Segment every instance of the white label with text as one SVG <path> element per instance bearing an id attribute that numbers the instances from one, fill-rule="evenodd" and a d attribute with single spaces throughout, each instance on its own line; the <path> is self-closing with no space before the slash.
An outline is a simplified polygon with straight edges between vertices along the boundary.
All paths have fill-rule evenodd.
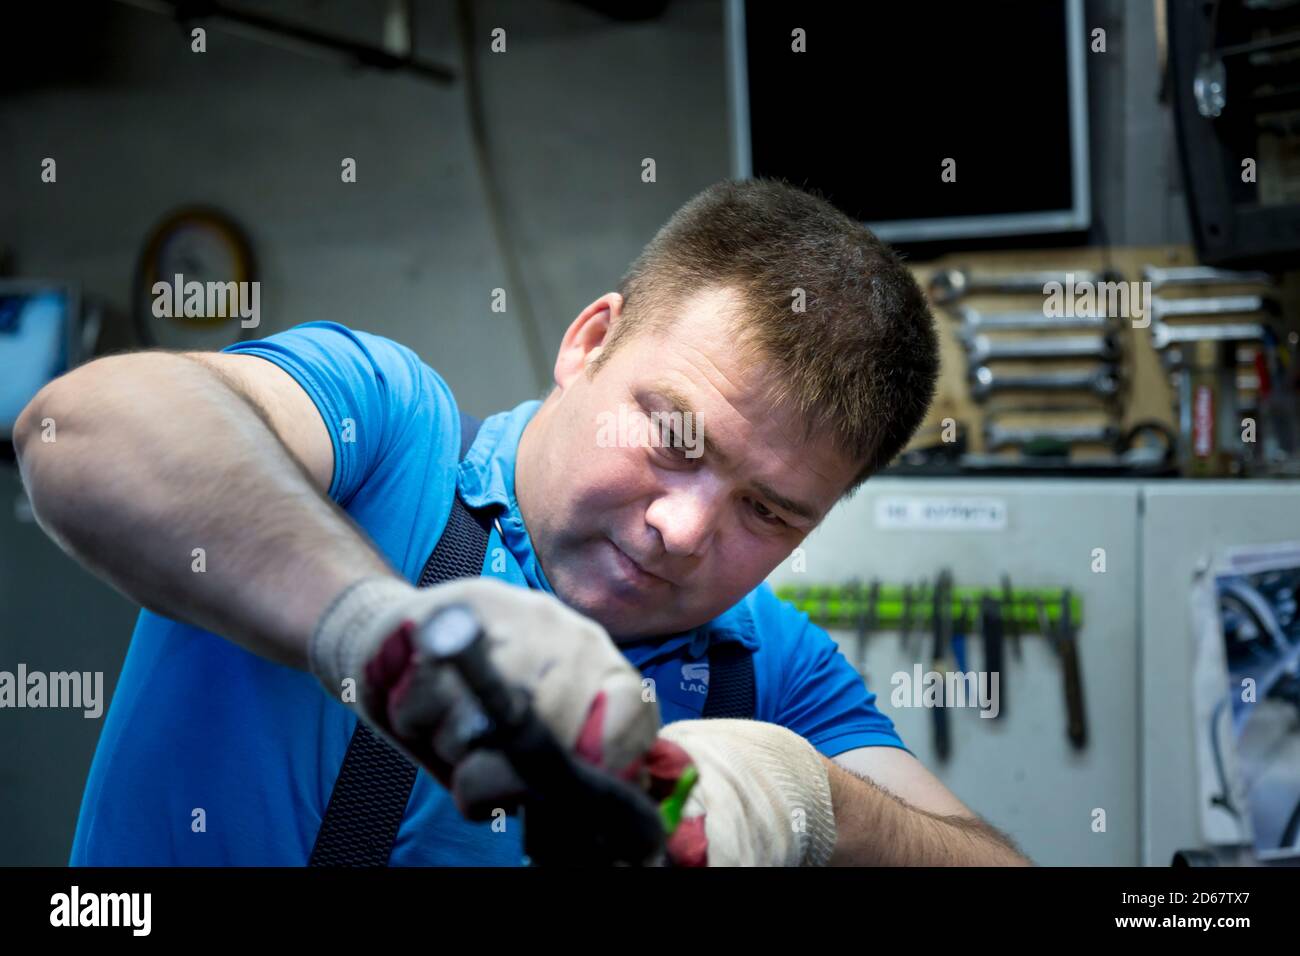
<path id="1" fill-rule="evenodd" d="M 883 497 L 875 501 L 875 520 L 877 527 L 884 529 L 922 529 L 956 531 L 1000 531 L 1006 529 L 1008 517 L 1006 502 L 999 498 Z"/>

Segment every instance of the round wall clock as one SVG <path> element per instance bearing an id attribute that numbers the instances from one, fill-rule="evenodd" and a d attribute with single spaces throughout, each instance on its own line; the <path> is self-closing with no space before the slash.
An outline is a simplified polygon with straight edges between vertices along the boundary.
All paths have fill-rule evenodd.
<path id="1" fill-rule="evenodd" d="M 261 298 L 252 249 L 243 230 L 231 218 L 216 210 L 204 207 L 188 207 L 169 214 L 150 232 L 137 266 L 133 310 L 137 335 L 144 346 L 170 349 L 216 350 L 240 340 L 257 337 L 261 319 Z"/>

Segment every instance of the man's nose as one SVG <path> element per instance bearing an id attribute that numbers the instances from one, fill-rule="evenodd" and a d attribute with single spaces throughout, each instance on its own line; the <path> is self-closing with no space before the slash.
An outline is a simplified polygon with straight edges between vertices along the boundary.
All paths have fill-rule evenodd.
<path id="1" fill-rule="evenodd" d="M 716 531 L 725 499 L 724 489 L 718 480 L 710 476 L 698 474 L 670 482 L 652 502 L 646 513 L 646 522 L 658 531 L 666 552 L 680 557 L 699 556 L 706 552 Z"/>

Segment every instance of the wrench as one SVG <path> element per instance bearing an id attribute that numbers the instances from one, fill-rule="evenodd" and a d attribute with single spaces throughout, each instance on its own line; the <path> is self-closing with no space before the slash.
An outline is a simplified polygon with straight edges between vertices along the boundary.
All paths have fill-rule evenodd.
<path id="1" fill-rule="evenodd" d="M 1049 373 L 1035 373 L 1020 375 L 996 374 L 987 366 L 978 366 L 972 375 L 971 395 L 977 401 L 984 401 L 994 392 L 1002 390 L 1089 391 L 1101 397 L 1112 397 L 1118 392 L 1119 385 L 1114 366 L 1108 365 L 1098 370 L 1072 371 Z"/>
<path id="2" fill-rule="evenodd" d="M 999 675 L 997 709 L 994 713 L 994 718 L 1004 716 L 1006 709 L 1006 675 L 1003 664 L 1003 653 L 1005 645 L 1005 632 L 1001 603 L 995 598 L 984 592 L 980 599 L 980 632 L 982 637 L 984 668 L 989 675 Z"/>
<path id="3" fill-rule="evenodd" d="M 1055 281 L 1065 288 L 1074 283 L 1093 283 L 1105 280 L 1109 274 L 1090 270 L 1025 272 L 1001 274 L 973 274 L 967 270 L 950 269 L 937 272 L 929 279 L 930 294 L 937 303 L 952 302 L 966 295 L 979 293 L 1044 294 L 1044 286 Z"/>
<path id="4" fill-rule="evenodd" d="M 1088 425 L 1014 428 L 990 424 L 985 427 L 986 444 L 993 449 L 1013 445 L 1025 445 L 1044 440 L 1065 444 L 1082 443 L 1114 444 L 1118 437 L 1118 429 L 1109 425 Z"/>
<path id="5" fill-rule="evenodd" d="M 1089 315 L 1065 317 L 1047 317 L 1040 311 L 1029 311 L 986 314 L 964 306 L 958 311 L 963 321 L 958 335 L 967 340 L 984 331 L 1044 331 L 1082 329 L 1106 329 L 1109 320 L 1104 316 Z"/>
<path id="6" fill-rule="evenodd" d="M 1044 636 L 1049 638 L 1061 660 L 1062 667 L 1063 695 L 1065 699 L 1067 719 L 1067 736 L 1075 749 L 1085 749 L 1087 741 L 1087 725 L 1080 664 L 1078 654 L 1077 639 L 1078 635 L 1076 622 L 1072 621 L 1071 608 L 1072 591 L 1068 587 L 1061 593 L 1060 616 L 1054 628 L 1049 625 L 1044 628 Z M 1040 598 L 1040 617 L 1047 618 L 1042 610 Z"/>
<path id="7" fill-rule="evenodd" d="M 902 612 L 901 619 L 898 623 L 898 649 L 907 650 L 907 637 L 911 637 L 911 607 L 914 599 L 910 584 L 903 584 L 902 589 Z"/>
<path id="8" fill-rule="evenodd" d="M 1168 317 L 1233 315 L 1258 312 L 1270 308 L 1268 301 L 1260 295 L 1242 295 L 1211 298 L 1197 298 L 1169 299 L 1153 296 L 1150 303 L 1149 316 L 1154 322 L 1159 322 Z"/>
<path id="9" fill-rule="evenodd" d="M 968 360 L 972 366 L 984 365 L 988 360 L 1007 359 L 1020 359 L 1087 358 L 1112 359 L 1117 354 L 1114 339 L 1108 335 L 1041 338 L 1029 339 L 997 339 L 984 335 L 976 335 L 968 343 Z"/>
<path id="10" fill-rule="evenodd" d="M 1160 289 L 1169 286 L 1197 286 L 1274 284 L 1273 277 L 1267 273 L 1256 271 L 1230 271 L 1201 266 L 1163 268 L 1147 265 L 1143 270 L 1143 279 L 1150 283 L 1153 289 Z"/>
<path id="11" fill-rule="evenodd" d="M 854 662 L 854 667 L 865 679 L 866 675 L 865 662 L 865 655 L 868 636 L 878 627 L 878 605 L 881 583 L 879 579 L 873 578 L 870 585 L 866 608 L 861 613 L 858 619 L 858 627 L 856 652 L 857 658 Z M 861 596 L 861 591 L 859 586 L 859 599 Z"/>
<path id="12" fill-rule="evenodd" d="M 939 573 L 931 595 L 932 605 L 930 620 L 933 630 L 933 648 L 931 660 L 931 670 L 943 675 L 950 670 L 949 648 L 952 631 L 952 573 L 945 569 Z M 945 697 L 941 695 L 937 706 L 931 707 L 933 722 L 933 746 L 936 757 L 942 762 L 948 759 L 951 749 L 951 739 Z"/>
<path id="13" fill-rule="evenodd" d="M 1017 659 L 1022 659 L 1021 625 L 1018 617 L 1009 575 L 1004 573 L 1001 578 L 1004 621 L 1009 622 L 1008 631 L 1012 639 L 1013 647 Z"/>
<path id="14" fill-rule="evenodd" d="M 1242 341 L 1261 340 L 1265 334 L 1265 327 L 1258 323 L 1247 323 L 1212 325 L 1193 325 L 1177 326 L 1156 322 L 1151 327 L 1152 343 L 1155 350 L 1163 350 L 1171 345 L 1199 341 Z"/>

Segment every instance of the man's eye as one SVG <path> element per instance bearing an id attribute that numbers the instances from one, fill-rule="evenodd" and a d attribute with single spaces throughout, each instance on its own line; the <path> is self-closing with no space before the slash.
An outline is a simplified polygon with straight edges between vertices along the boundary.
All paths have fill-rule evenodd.
<path id="1" fill-rule="evenodd" d="M 760 502 L 754 501 L 753 503 L 755 511 L 764 522 L 770 524 L 785 524 L 784 520 L 769 509 Z"/>
<path id="2" fill-rule="evenodd" d="M 686 459 L 686 449 L 684 444 L 677 433 L 673 431 L 666 436 L 664 440 L 661 440 L 659 450 L 662 455 L 673 460 L 679 460 Z"/>

